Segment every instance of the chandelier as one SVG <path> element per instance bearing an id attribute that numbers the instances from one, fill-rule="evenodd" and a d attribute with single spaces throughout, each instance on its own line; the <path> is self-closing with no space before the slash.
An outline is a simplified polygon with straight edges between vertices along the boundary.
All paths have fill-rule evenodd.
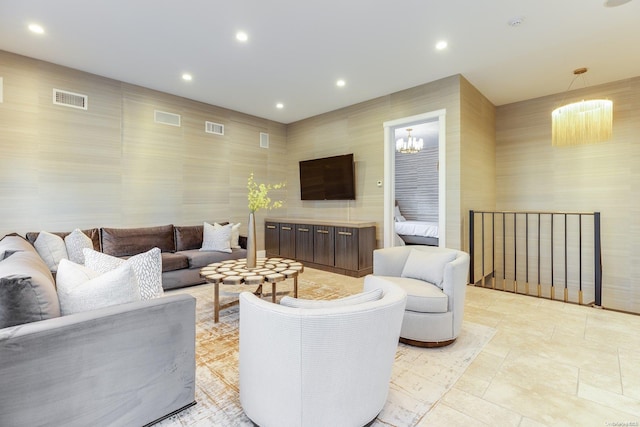
<path id="1" fill-rule="evenodd" d="M 612 135 L 613 107 L 612 101 L 600 99 L 584 100 L 559 107 L 552 111 L 552 146 L 562 146 L 601 142 L 611 139 Z M 573 71 L 575 76 L 567 90 L 568 92 L 576 78 L 586 73 L 587 68 L 580 68 Z"/>
<path id="2" fill-rule="evenodd" d="M 396 140 L 396 151 L 400 153 L 417 153 L 423 149 L 424 143 L 422 138 L 416 138 L 411 136 L 412 128 L 406 129 L 408 134 L 406 140 L 402 138 Z"/>

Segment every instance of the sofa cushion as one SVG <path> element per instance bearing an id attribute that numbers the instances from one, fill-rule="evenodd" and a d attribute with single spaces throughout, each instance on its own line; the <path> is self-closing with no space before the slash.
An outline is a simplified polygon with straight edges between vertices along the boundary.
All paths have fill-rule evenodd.
<path id="1" fill-rule="evenodd" d="M 116 257 L 129 256 L 149 251 L 152 248 L 157 247 L 163 252 L 175 252 L 175 247 L 173 225 L 133 228 L 101 228 L 102 252 Z"/>
<path id="2" fill-rule="evenodd" d="M 161 253 L 162 263 L 162 270 L 163 272 L 179 270 L 189 268 L 189 261 L 187 257 L 183 252 L 177 253 L 172 253 L 164 252 Z"/>
<path id="3" fill-rule="evenodd" d="M 201 250 L 204 251 L 217 251 L 229 253 L 232 253 L 230 242 L 232 227 L 231 223 L 223 226 L 217 223 L 211 224 L 205 222 L 203 230 L 203 242 Z"/>
<path id="4" fill-rule="evenodd" d="M 137 279 L 131 264 L 126 263 L 104 274 L 100 274 L 86 267 L 67 260 L 61 260 L 57 276 L 57 290 L 62 315 L 67 315 L 114 305 L 137 301 L 141 299 L 140 291 Z"/>
<path id="5" fill-rule="evenodd" d="M 41 231 L 38 237 L 34 243 L 34 245 L 38 253 L 52 272 L 56 272 L 58 267 L 59 262 L 63 259 L 68 259 L 66 248 L 64 241 L 60 236 L 45 231 Z"/>
<path id="6" fill-rule="evenodd" d="M 456 258 L 456 253 L 452 251 L 441 251 L 435 253 L 412 249 L 409 254 L 405 263 L 401 276 L 421 280 L 426 281 L 442 288 L 442 283 L 444 276 L 445 265 Z"/>
<path id="7" fill-rule="evenodd" d="M 406 310 L 425 313 L 446 313 L 448 310 L 448 297 L 440 288 L 430 283 L 421 280 L 409 278 L 385 276 L 377 276 L 392 282 L 402 288 L 407 294 Z"/>
<path id="8" fill-rule="evenodd" d="M 56 292 L 54 279 L 48 267 L 35 251 L 25 250 L 16 252 L 11 256 L 0 261 L 0 278 L 2 278 L 0 293 L 0 328 L 8 326 L 48 319 L 60 316 L 60 308 Z"/>
<path id="9" fill-rule="evenodd" d="M 180 254 L 188 260 L 188 268 L 201 268 L 213 263 L 219 262 L 232 259 L 238 259 L 246 257 L 246 249 L 233 249 L 231 253 L 228 253 L 216 251 L 202 251 L 198 249 L 189 250 L 176 253 L 176 255 Z"/>
<path id="10" fill-rule="evenodd" d="M 89 237 L 93 244 L 93 249 L 98 251 L 101 249 L 100 240 L 100 234 L 98 228 L 92 228 L 90 229 L 81 229 L 82 233 Z M 33 244 L 39 235 L 39 232 L 26 232 L 26 238 L 29 242 Z M 51 232 L 51 233 L 59 236 L 63 239 L 72 232 Z"/>
<path id="11" fill-rule="evenodd" d="M 193 249 L 198 249 L 202 246 L 203 232 L 203 225 L 194 225 L 192 226 L 175 226 L 174 228 L 175 234 L 176 250 L 181 251 Z"/>
<path id="12" fill-rule="evenodd" d="M 162 286 L 162 265 L 161 252 L 157 247 L 145 252 L 131 257 L 127 259 L 119 258 L 89 249 L 84 250 L 85 263 L 86 267 L 101 274 L 108 272 L 126 263 L 132 265 L 134 273 L 137 279 L 140 290 L 141 298 L 145 300 L 162 296 L 164 292 Z"/>
<path id="13" fill-rule="evenodd" d="M 359 304 L 372 301 L 377 301 L 382 297 L 383 293 L 382 288 L 378 288 L 341 298 L 330 300 L 312 300 L 296 298 L 285 296 L 280 300 L 280 304 L 284 306 L 298 308 L 326 308 L 341 307 Z"/>
<path id="14" fill-rule="evenodd" d="M 64 240 L 69 260 L 75 263 L 84 264 L 85 261 L 83 251 L 84 248 L 93 249 L 93 241 L 79 229 L 76 229 L 65 237 Z"/>
<path id="15" fill-rule="evenodd" d="M 19 235 L 11 234 L 13 235 L 7 235 L 0 239 L 0 260 L 4 259 L 8 253 L 13 253 L 19 251 L 27 251 L 37 253 L 33 245 Z"/>

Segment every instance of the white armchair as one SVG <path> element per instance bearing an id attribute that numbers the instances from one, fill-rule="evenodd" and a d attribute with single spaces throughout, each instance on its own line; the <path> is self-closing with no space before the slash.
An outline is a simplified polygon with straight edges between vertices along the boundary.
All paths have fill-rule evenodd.
<path id="1" fill-rule="evenodd" d="M 338 300 L 316 301 L 284 297 L 279 305 L 262 300 L 248 291 L 240 294 L 240 358 L 239 363 L 240 385 L 240 400 L 245 413 L 253 422 L 263 427 L 276 426 L 362 426 L 373 420 L 382 409 L 386 401 L 407 295 L 402 289 L 384 280 L 370 280 L 365 286 L 364 293 Z"/>
<path id="2" fill-rule="evenodd" d="M 466 288 L 468 281 L 469 255 L 463 251 L 429 246 L 405 246 L 374 250 L 373 273 L 365 278 L 365 286 L 369 280 L 382 279 L 398 285 L 407 292 L 408 296 L 399 341 L 412 345 L 424 347 L 437 347 L 449 345 L 456 339 L 462 326 Z"/>

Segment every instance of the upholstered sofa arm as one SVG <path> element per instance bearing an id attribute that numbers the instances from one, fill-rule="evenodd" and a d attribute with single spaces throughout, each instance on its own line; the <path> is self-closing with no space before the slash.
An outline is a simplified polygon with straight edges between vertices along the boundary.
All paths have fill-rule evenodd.
<path id="1" fill-rule="evenodd" d="M 77 426 L 100 425 L 145 425 L 193 403 L 195 398 L 195 298 L 188 295 L 174 295 L 151 300 L 123 304 L 57 318 L 0 329 L 0 419 L 3 425 L 54 425 Z"/>

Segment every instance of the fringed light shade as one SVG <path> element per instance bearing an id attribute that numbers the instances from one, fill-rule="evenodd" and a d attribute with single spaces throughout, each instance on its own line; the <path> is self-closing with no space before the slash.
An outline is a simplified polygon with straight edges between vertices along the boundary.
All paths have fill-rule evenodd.
<path id="1" fill-rule="evenodd" d="M 599 142 L 603 142 L 611 139 L 612 135 L 613 109 L 613 103 L 609 100 L 585 100 L 560 107 L 552 111 L 552 146 L 562 146 L 591 143 Z"/>
<path id="2" fill-rule="evenodd" d="M 610 100 L 595 99 L 597 100 L 583 100 L 579 102 L 568 104 L 555 109 L 552 113 L 552 146 L 563 146 L 602 142 L 609 140 L 612 136 L 613 104 Z M 578 68 L 573 71 L 574 77 L 567 89 L 567 93 L 577 78 L 581 76 L 585 83 L 584 76 L 588 68 Z"/>

